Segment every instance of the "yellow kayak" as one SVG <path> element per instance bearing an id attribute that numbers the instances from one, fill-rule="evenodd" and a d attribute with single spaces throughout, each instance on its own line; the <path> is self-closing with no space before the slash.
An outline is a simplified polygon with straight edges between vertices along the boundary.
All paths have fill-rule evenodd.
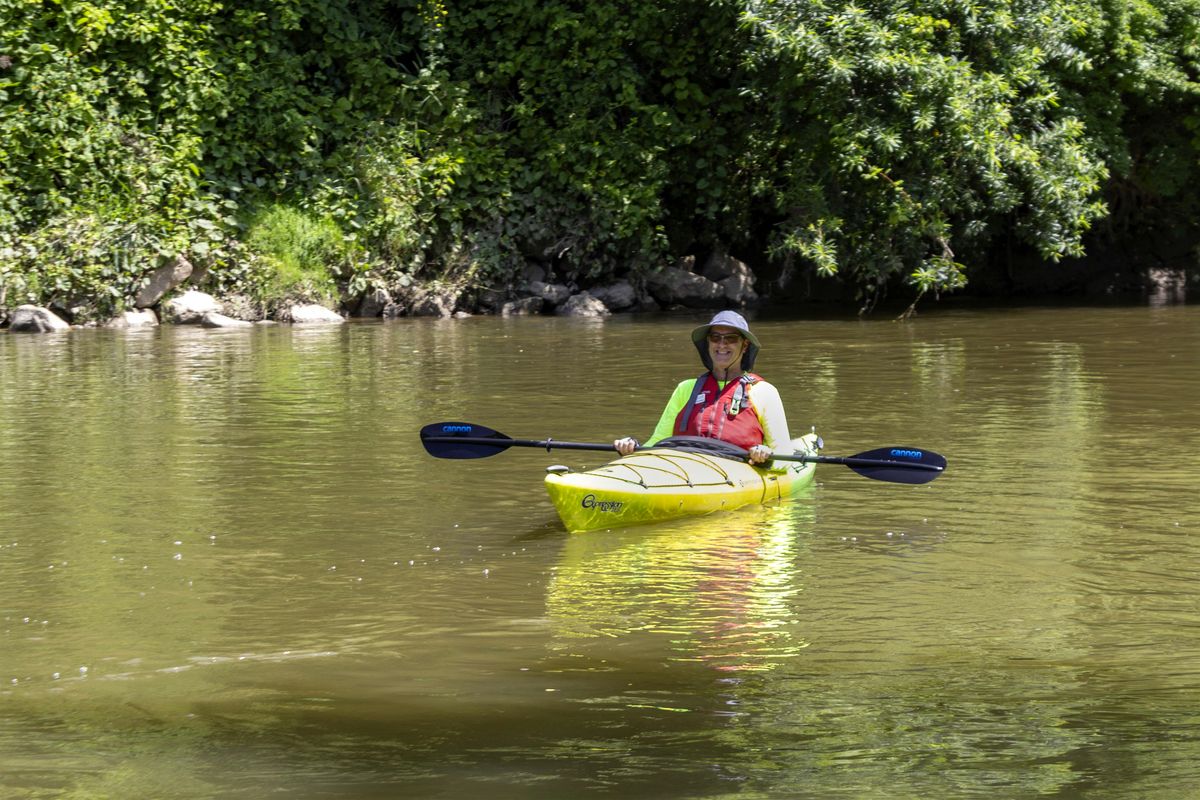
<path id="1" fill-rule="evenodd" d="M 546 489 L 568 531 L 584 531 L 654 522 L 786 499 L 813 482 L 815 463 L 778 462 L 770 469 L 752 466 L 745 462 L 704 453 L 652 446 L 586 472 L 571 472 L 562 467 L 551 467 L 545 479 Z M 820 440 L 814 432 L 792 441 L 794 454 L 817 454 Z"/>

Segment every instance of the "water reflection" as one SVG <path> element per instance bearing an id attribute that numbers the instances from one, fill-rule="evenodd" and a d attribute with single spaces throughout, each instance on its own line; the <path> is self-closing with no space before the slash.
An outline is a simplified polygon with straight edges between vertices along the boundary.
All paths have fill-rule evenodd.
<path id="1" fill-rule="evenodd" d="M 802 591 L 803 535 L 797 532 L 812 517 L 811 496 L 800 496 L 785 506 L 754 509 L 655 526 L 649 531 L 628 529 L 569 537 L 560 563 L 548 587 L 547 608 L 555 629 L 554 652 L 564 655 L 587 652 L 592 640 L 621 639 L 621 646 L 639 647 L 638 638 L 657 639 L 649 648 L 667 647 L 672 661 L 697 662 L 725 672 L 769 670 L 807 646 L 792 611 L 794 595 Z"/>

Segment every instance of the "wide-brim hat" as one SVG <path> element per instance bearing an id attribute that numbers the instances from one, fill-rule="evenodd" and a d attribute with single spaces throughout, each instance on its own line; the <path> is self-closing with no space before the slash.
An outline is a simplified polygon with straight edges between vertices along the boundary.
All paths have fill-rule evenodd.
<path id="1" fill-rule="evenodd" d="M 692 339 L 694 343 L 699 343 L 706 338 L 711 328 L 717 326 L 731 327 L 737 330 L 753 345 L 758 349 L 762 346 L 754 334 L 750 331 L 747 321 L 737 312 L 726 310 L 718 313 L 706 324 L 696 327 L 692 332 Z"/>
<path id="2" fill-rule="evenodd" d="M 742 315 L 733 311 L 726 310 L 718 313 L 706 324 L 696 327 L 692 332 L 692 340 L 698 351 L 702 361 L 707 368 L 711 370 L 713 365 L 709 356 L 707 344 L 707 336 L 712 327 L 721 326 L 733 328 L 745 337 L 749 343 L 742 357 L 741 366 L 743 370 L 747 371 L 751 369 L 761 346 L 757 338 L 750 330 L 748 324 Z"/>

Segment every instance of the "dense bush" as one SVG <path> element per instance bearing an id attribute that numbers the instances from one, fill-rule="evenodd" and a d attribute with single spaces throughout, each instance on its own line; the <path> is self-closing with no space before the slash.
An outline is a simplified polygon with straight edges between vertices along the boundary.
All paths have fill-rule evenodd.
<path id="1" fill-rule="evenodd" d="M 896 273 L 910 271 L 919 290 L 959 288 L 965 279 L 953 248 L 974 243 L 1010 225 L 1049 260 L 1079 254 L 1082 235 L 1103 210 L 1096 197 L 1106 171 L 1093 152 L 1079 118 L 1059 108 L 1051 68 L 1082 70 L 1086 59 L 1074 45 L 1076 24 L 1062 3 L 995 1 L 982 6 L 936 1 L 922 3 L 919 12 L 902 0 L 878 0 L 868 3 L 762 3 L 748 18 L 764 43 L 756 54 L 756 86 L 775 95 L 763 101 L 771 122 L 767 137 L 777 168 L 761 192 L 783 220 L 773 245 L 784 258 L 797 256 L 826 274 L 849 269 L 868 293 Z"/>
<path id="2" fill-rule="evenodd" d="M 290 292 L 320 296 L 429 278 L 478 285 L 512 282 L 532 257 L 569 282 L 640 275 L 678 255 L 729 248 L 782 277 L 810 270 L 856 288 L 869 302 L 883 287 L 904 279 L 918 293 L 958 288 L 996 237 L 1019 238 L 1049 261 L 1080 254 L 1086 232 L 1111 209 L 1110 233 L 1127 235 L 1194 219 L 1200 166 L 1200 0 L 997 0 L 981 6 L 956 0 L 799 2 L 739 0 L 579 3 L 555 0 L 300 0 L 164 3 L 148 0 L 0 0 L 0 303 L 34 300 L 97 314 L 120 308 L 159 261 L 181 254 L 207 267 L 212 288 L 267 296 Z"/>
<path id="3" fill-rule="evenodd" d="M 426 24 L 415 6 L 385 2 L 328 3 L 305 0 L 257 0 L 233 6 L 202 0 L 185 4 L 0 0 L 0 251 L 10 303 L 25 298 L 68 303 L 75 297 L 108 297 L 116 307 L 158 261 L 181 253 L 210 267 L 211 280 L 224 286 L 274 287 L 279 281 L 260 272 L 279 260 L 255 259 L 245 227 L 262 216 L 260 208 L 282 202 L 302 208 L 307 216 L 333 220 L 348 238 L 390 198 L 365 193 L 356 176 L 378 140 L 401 141 L 418 116 L 399 111 L 428 101 L 434 92 L 415 70 Z M 407 171 L 421 191 L 436 160 L 411 152 L 395 154 L 392 170 Z"/>
<path id="4" fill-rule="evenodd" d="M 697 242 L 711 243 L 715 236 L 704 228 L 718 220 L 744 218 L 745 205 L 732 189 L 732 163 L 751 128 L 738 79 L 745 38 L 739 28 L 737 3 L 697 3 L 679 0 L 632 3 L 574 3 L 563 0 L 457 3 L 445 26 L 446 69 L 456 82 L 471 87 L 471 101 L 480 112 L 479 124 L 504 150 L 503 174 L 483 178 L 503 181 L 504 201 L 492 226 L 476 233 L 495 250 L 529 253 L 556 262 L 568 277 L 588 277 L 619 270 L 641 270 L 660 264 L 671 249 L 681 253 Z M 477 172 L 468 160 L 468 175 Z"/>
<path id="5" fill-rule="evenodd" d="M 1194 242 L 1200 214 L 1200 93 L 1200 0 L 1097 0 L 1084 6 L 1081 12 L 1088 21 L 1081 45 L 1090 62 L 1086 71 L 1062 75 L 1064 104 L 1077 109 L 1088 135 L 1109 166 L 1112 178 L 1104 188 L 1110 214 L 1103 224 L 1109 235 L 1161 234 L 1164 230 L 1190 229 Z"/>

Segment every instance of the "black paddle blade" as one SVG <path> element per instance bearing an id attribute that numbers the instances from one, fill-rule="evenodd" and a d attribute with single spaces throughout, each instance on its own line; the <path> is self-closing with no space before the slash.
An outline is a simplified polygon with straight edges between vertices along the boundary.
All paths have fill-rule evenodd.
<path id="1" fill-rule="evenodd" d="M 847 463 L 848 467 L 860 475 L 877 480 L 915 485 L 927 483 L 938 477 L 945 470 L 947 463 L 946 459 L 938 453 L 913 447 L 897 447 L 881 448 L 857 454 L 846 461 L 851 462 L 860 459 L 868 459 L 892 463 L 882 464 L 862 465 Z"/>
<path id="2" fill-rule="evenodd" d="M 439 422 L 424 426 L 420 432 L 422 443 L 429 454 L 438 458 L 455 459 L 485 458 L 507 450 L 513 439 L 490 428 L 470 423 L 454 422 Z"/>

